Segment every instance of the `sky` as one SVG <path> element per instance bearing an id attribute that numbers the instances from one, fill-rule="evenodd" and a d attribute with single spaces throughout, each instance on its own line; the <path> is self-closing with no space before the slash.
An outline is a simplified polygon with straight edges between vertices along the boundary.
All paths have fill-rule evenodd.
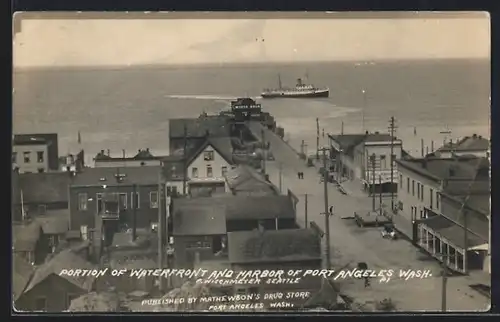
<path id="1" fill-rule="evenodd" d="M 424 15 L 394 13 L 394 17 L 360 17 L 347 19 L 336 15 L 326 19 L 309 18 L 269 19 L 223 19 L 219 17 L 210 19 L 169 18 L 171 14 L 162 19 L 76 19 L 73 13 L 63 17 L 25 18 L 21 15 L 15 17 L 19 28 L 14 36 L 13 55 L 14 67 L 122 66 L 131 65 L 166 64 L 170 65 L 266 62 L 337 61 L 362 61 L 390 59 L 490 58 L 490 20 L 486 14 L 464 14 L 451 18 L 442 14 Z"/>

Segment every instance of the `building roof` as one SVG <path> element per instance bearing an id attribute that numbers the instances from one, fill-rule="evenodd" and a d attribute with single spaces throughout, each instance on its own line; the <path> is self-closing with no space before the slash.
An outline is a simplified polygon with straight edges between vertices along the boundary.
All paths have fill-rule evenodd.
<path id="1" fill-rule="evenodd" d="M 288 196 L 234 196 L 230 194 L 223 194 L 210 197 L 188 198 L 173 199 L 173 208 L 174 214 L 177 209 L 181 209 L 186 205 L 191 205 L 194 207 L 208 207 L 212 205 L 223 205 L 226 210 L 226 220 L 253 220 L 281 218 L 295 218 L 295 214 L 292 203 Z"/>
<path id="2" fill-rule="evenodd" d="M 169 135 L 170 139 L 177 138 L 184 138 L 184 126 L 186 129 L 186 138 L 201 138 L 207 135 L 207 131 L 213 137 L 221 137 L 229 136 L 230 128 L 227 117 L 217 116 L 209 116 L 201 115 L 197 118 L 191 118 L 169 119 Z"/>
<path id="3" fill-rule="evenodd" d="M 21 189 L 23 196 L 23 202 L 28 204 L 31 203 L 39 203 L 44 204 L 64 202 L 69 202 L 68 190 L 71 180 L 71 178 L 67 172 L 46 172 L 42 173 L 24 173 L 20 174 L 14 173 L 12 175 L 12 180 L 17 182 L 12 185 L 12 189 L 18 189 L 17 191 L 13 190 L 13 195 L 15 203 L 20 204 L 21 200 L 20 199 Z"/>
<path id="4" fill-rule="evenodd" d="M 92 264 L 73 252 L 72 250 L 64 250 L 42 265 L 37 268 L 34 275 L 24 293 L 28 292 L 51 275 L 56 275 L 66 280 L 76 286 L 84 290 L 90 291 L 91 288 L 96 278 L 91 276 L 85 277 L 79 277 L 63 275 L 59 275 L 63 269 L 95 269 L 96 267 Z"/>
<path id="5" fill-rule="evenodd" d="M 366 134 L 345 134 L 341 135 L 329 135 L 330 138 L 338 143 L 341 149 L 346 150 L 350 149 L 362 142 L 365 138 Z"/>
<path id="6" fill-rule="evenodd" d="M 143 167 L 139 166 L 137 167 L 108 167 L 86 168 L 81 172 L 76 174 L 73 178 L 71 186 L 86 186 L 109 185 L 118 185 L 115 175 L 119 174 L 122 178 L 121 185 L 130 185 L 134 184 L 139 185 L 151 185 L 160 183 L 159 182 L 162 166 L 151 166 Z"/>
<path id="7" fill-rule="evenodd" d="M 209 136 L 199 147 L 192 150 L 188 151 L 187 158 L 188 156 L 187 163 L 187 167 L 209 146 L 213 147 L 213 148 L 224 160 L 230 164 L 234 164 L 233 157 L 233 148 L 232 143 L 230 137 L 211 137 Z"/>
<path id="8" fill-rule="evenodd" d="M 232 263 L 272 262 L 310 260 L 314 260 L 321 259 L 321 250 L 319 237 L 312 229 L 288 229 L 286 230 L 268 230 L 261 232 L 256 230 L 252 231 L 228 232 L 229 260 Z"/>
<path id="9" fill-rule="evenodd" d="M 459 141 L 455 143 L 451 142 L 447 143 L 436 151 L 443 152 L 450 152 L 454 151 L 458 152 L 477 151 L 488 151 L 490 144 L 489 140 L 475 134 L 474 135 L 465 137 Z"/>
<path id="10" fill-rule="evenodd" d="M 188 236 L 211 235 L 221 235 L 226 233 L 226 215 L 225 217 L 226 208 L 222 205 L 213 204 L 209 205 L 196 205 L 184 204 L 184 205 L 176 207 L 173 214 L 173 234 L 176 236 Z"/>
<path id="11" fill-rule="evenodd" d="M 15 252 L 34 251 L 39 240 L 41 235 L 41 225 L 37 222 L 34 221 L 27 224 L 14 225 L 12 226 L 13 230 L 12 239 L 13 237 L 13 247 Z"/>
<path id="12" fill-rule="evenodd" d="M 254 168 L 244 165 L 240 165 L 235 168 L 228 171 L 226 175 L 226 181 L 231 190 L 238 192 L 239 191 L 253 192 L 267 191 L 271 194 L 278 194 L 273 184 L 267 181 L 262 174 L 258 173 Z"/>
<path id="13" fill-rule="evenodd" d="M 461 248 L 465 248 L 465 232 L 463 227 L 456 224 L 446 218 L 442 216 L 435 216 L 421 221 L 421 223 L 427 226 L 435 232 L 441 235 L 446 239 L 457 247 Z M 468 227 L 467 231 L 470 231 L 467 235 L 467 246 L 468 248 L 488 243 L 488 239 L 487 236 L 482 238 L 477 235 L 473 230 Z"/>
<path id="14" fill-rule="evenodd" d="M 27 142 L 31 142 L 35 141 L 39 142 L 44 141 L 48 146 L 48 157 L 47 155 L 48 165 L 49 169 L 54 170 L 58 170 L 59 164 L 58 137 L 57 133 L 39 133 L 35 134 L 18 134 L 14 135 L 14 145 L 23 144 L 20 142 L 25 142 L 24 144 L 30 144 Z"/>
<path id="15" fill-rule="evenodd" d="M 132 157 L 112 157 L 108 155 L 106 155 L 104 150 L 101 150 L 94 158 L 95 161 L 106 162 L 130 161 L 140 161 L 145 160 L 143 161 L 152 160 L 161 160 L 165 158 L 165 156 L 155 156 L 150 152 L 149 148 L 145 148 L 147 149 L 139 149 L 136 155 Z"/>
<path id="16" fill-rule="evenodd" d="M 50 235 L 58 235 L 65 234 L 69 229 L 69 219 L 70 213 L 68 209 L 64 209 L 60 210 L 47 210 L 46 214 L 42 216 L 38 216 L 34 218 L 34 221 L 40 224 L 43 233 Z"/>
<path id="17" fill-rule="evenodd" d="M 16 254 L 13 254 L 12 261 L 12 290 L 14 301 L 16 301 L 24 291 L 30 280 L 35 270 L 33 266 L 20 256 Z"/>
<path id="18" fill-rule="evenodd" d="M 446 158 L 439 158 L 431 157 L 400 160 L 396 160 L 398 167 L 402 167 L 424 176 L 437 180 L 471 179 L 478 175 L 478 177 L 488 177 L 489 165 L 489 161 L 485 158 L 480 158 L 468 156 L 460 156 L 462 157 Z"/>

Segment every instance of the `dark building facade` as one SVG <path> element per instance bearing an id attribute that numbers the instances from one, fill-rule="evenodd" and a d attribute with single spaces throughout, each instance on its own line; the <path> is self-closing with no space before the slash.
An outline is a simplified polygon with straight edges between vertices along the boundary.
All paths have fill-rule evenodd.
<path id="1" fill-rule="evenodd" d="M 70 230 L 80 230 L 82 225 L 91 228 L 95 228 L 97 214 L 103 211 L 103 200 L 111 195 L 119 196 L 120 224 L 125 224 L 129 227 L 134 227 L 134 221 L 137 228 L 148 227 L 153 223 L 157 222 L 159 199 L 158 192 L 159 185 L 165 184 L 161 175 L 161 166 L 149 166 L 148 167 L 102 168 L 88 168 L 74 176 L 70 188 Z"/>

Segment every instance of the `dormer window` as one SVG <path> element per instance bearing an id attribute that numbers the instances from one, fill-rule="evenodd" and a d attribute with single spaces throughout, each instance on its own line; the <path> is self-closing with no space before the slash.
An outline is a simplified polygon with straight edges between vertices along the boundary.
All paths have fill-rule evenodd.
<path id="1" fill-rule="evenodd" d="M 204 161 L 213 161 L 214 159 L 214 151 L 205 151 L 204 154 Z"/>

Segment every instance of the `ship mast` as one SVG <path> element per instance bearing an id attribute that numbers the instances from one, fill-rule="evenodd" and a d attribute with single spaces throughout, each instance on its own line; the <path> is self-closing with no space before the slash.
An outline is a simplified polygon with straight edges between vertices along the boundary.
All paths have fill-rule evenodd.
<path id="1" fill-rule="evenodd" d="M 279 89 L 282 89 L 282 85 L 281 78 L 280 74 L 278 74 L 278 83 Z"/>

